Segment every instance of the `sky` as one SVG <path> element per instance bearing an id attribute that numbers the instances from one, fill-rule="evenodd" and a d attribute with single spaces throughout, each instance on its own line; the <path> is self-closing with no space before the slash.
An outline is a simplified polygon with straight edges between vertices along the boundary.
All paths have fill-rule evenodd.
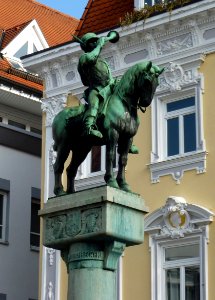
<path id="1" fill-rule="evenodd" d="M 80 19 L 88 2 L 88 0 L 37 0 L 37 2 L 39 2 L 62 12 L 70 15 L 78 19 Z"/>

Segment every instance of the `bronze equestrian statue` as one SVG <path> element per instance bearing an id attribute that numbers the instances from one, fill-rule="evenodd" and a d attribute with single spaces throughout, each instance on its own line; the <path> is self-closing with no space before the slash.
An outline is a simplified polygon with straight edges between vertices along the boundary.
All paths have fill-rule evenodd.
<path id="1" fill-rule="evenodd" d="M 142 62 L 138 63 L 127 70 L 120 80 L 113 79 L 108 65 L 105 61 L 99 57 L 102 48 L 107 41 L 115 42 L 118 41 L 118 33 L 112 31 L 105 37 L 98 38 L 94 33 L 87 33 L 81 39 L 74 37 L 80 44 L 85 53 L 80 57 L 78 68 L 83 84 L 88 87 L 84 93 L 84 98 L 88 104 L 62 110 L 54 119 L 52 127 L 53 128 L 54 150 L 58 153 L 54 166 L 55 180 L 54 195 L 61 195 L 65 193 L 63 189 L 61 177 L 64 169 L 64 164 L 71 150 L 72 152 L 72 159 L 67 171 L 67 188 L 66 193 L 75 193 L 74 183 L 78 168 L 94 145 L 106 145 L 106 172 L 104 178 L 107 185 L 130 192 L 130 188 L 125 179 L 125 169 L 127 162 L 128 153 L 137 153 L 138 149 L 132 144 L 133 138 L 137 132 L 139 124 L 139 119 L 136 111 L 140 108 L 143 112 L 150 105 L 158 83 L 158 77 L 164 70 L 149 62 Z M 114 176 L 113 167 L 116 145 L 118 150 L 119 157 L 118 164 L 118 173 L 116 179 Z"/>

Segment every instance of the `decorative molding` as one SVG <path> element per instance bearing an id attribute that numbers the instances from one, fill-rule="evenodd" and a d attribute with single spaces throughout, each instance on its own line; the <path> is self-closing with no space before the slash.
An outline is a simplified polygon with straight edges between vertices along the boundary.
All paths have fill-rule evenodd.
<path id="1" fill-rule="evenodd" d="M 161 79 L 160 85 L 157 91 L 151 106 L 152 118 L 152 141 L 151 162 L 149 166 L 151 173 L 151 179 L 152 183 L 158 183 L 161 176 L 168 175 L 172 175 L 173 179 L 179 184 L 184 172 L 190 170 L 196 170 L 198 174 L 206 172 L 206 158 L 207 154 L 205 144 L 203 127 L 202 96 L 204 92 L 204 80 L 203 75 L 198 73 L 198 66 L 204 57 L 198 55 L 191 66 L 191 62 L 188 69 L 176 62 L 170 62 L 165 71 Z M 165 130 L 166 102 L 171 101 L 184 99 L 195 95 L 195 102 L 196 124 L 197 131 L 196 142 L 196 152 L 184 153 L 174 157 L 167 157 L 166 152 L 167 143 L 166 139 Z"/>
<path id="2" fill-rule="evenodd" d="M 203 152 L 198 152 L 188 155 L 181 156 L 177 158 L 174 158 L 157 162 L 150 163 L 149 166 L 151 173 L 151 182 L 154 183 L 159 183 L 160 181 L 160 177 L 166 175 L 172 175 L 172 177 L 179 185 L 185 171 L 193 170 L 197 170 L 196 171 L 197 174 L 201 174 L 206 172 L 206 160 L 207 152 L 205 151 L 201 151 Z"/>
<path id="3" fill-rule="evenodd" d="M 166 226 L 164 226 L 161 230 L 161 235 L 168 235 L 173 238 L 184 237 L 185 233 L 193 232 L 194 226 L 190 221 L 190 216 L 186 209 L 187 208 L 187 204 L 184 198 L 180 197 L 169 197 L 166 202 L 165 206 L 162 209 L 164 221 Z"/>
<path id="4" fill-rule="evenodd" d="M 170 38 L 166 40 L 162 40 L 162 41 L 157 43 L 157 52 L 158 56 L 165 55 L 169 54 L 173 52 L 177 52 L 185 49 L 192 48 L 193 46 L 192 34 L 190 33 L 186 34 L 184 34 L 177 37 Z"/>
<path id="5" fill-rule="evenodd" d="M 46 248 L 46 249 L 48 256 L 49 266 L 53 266 L 54 265 L 55 257 L 56 250 L 51 248 Z"/>
<path id="6" fill-rule="evenodd" d="M 170 239 L 181 238 L 203 230 L 202 227 L 210 224 L 213 220 L 214 213 L 203 207 L 196 205 L 192 204 L 188 204 L 184 198 L 180 197 L 173 196 L 169 196 L 166 201 L 165 205 L 152 213 L 145 218 L 145 231 L 156 238 L 167 237 L 172 238 Z"/>
<path id="7" fill-rule="evenodd" d="M 50 300 L 55 300 L 54 291 L 54 286 L 52 282 L 51 281 L 48 283 L 47 292 L 47 298 L 45 299 Z"/>
<path id="8" fill-rule="evenodd" d="M 163 300 L 165 297 L 163 290 L 165 277 L 164 268 L 164 252 L 166 248 L 170 249 L 173 247 L 179 247 L 189 245 L 199 245 L 199 255 L 198 264 L 200 265 L 201 275 L 201 291 L 202 299 L 208 299 L 207 294 L 207 278 L 208 268 L 207 264 L 208 260 L 207 253 L 207 247 L 209 236 L 209 224 L 213 221 L 214 213 L 203 207 L 193 204 L 189 204 L 183 197 L 169 196 L 164 206 L 149 214 L 145 219 L 145 232 L 149 234 L 149 243 L 151 255 L 151 284 L 152 300 Z"/>
<path id="9" fill-rule="evenodd" d="M 165 69 L 164 75 L 161 77 L 159 86 L 158 87 L 157 92 L 163 91 L 168 89 L 171 91 L 176 91 L 181 90 L 183 86 L 190 84 L 197 84 L 199 78 L 199 74 L 195 74 L 195 70 L 191 69 L 185 71 L 183 67 L 179 64 L 174 62 L 170 62 L 168 66 Z"/>
<path id="10" fill-rule="evenodd" d="M 54 142 L 52 142 L 49 150 L 49 170 L 53 172 L 54 170 L 54 168 L 53 167 L 56 160 L 57 154 L 56 150 L 55 152 L 53 148 Z"/>
<path id="11" fill-rule="evenodd" d="M 66 94 L 62 94 L 49 98 L 43 99 L 42 106 L 41 105 L 42 111 L 46 113 L 46 127 L 51 126 L 54 118 L 57 114 L 58 113 L 66 106 L 67 96 Z"/>

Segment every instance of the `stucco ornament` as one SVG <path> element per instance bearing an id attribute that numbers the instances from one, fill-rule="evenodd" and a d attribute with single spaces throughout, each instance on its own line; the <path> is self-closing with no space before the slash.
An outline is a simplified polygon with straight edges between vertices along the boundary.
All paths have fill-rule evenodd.
<path id="1" fill-rule="evenodd" d="M 46 125 L 47 127 L 52 125 L 53 120 L 57 113 L 58 113 L 66 106 L 67 96 L 66 94 L 62 94 L 57 96 L 45 99 L 44 98 L 41 107 L 42 111 L 46 113 Z"/>
<path id="2" fill-rule="evenodd" d="M 187 208 L 187 204 L 184 198 L 180 197 L 169 197 L 166 202 L 165 206 L 162 209 L 165 226 L 161 229 L 162 234 L 170 235 L 172 238 L 176 238 L 183 237 L 185 233 L 190 232 L 192 231 L 193 227 L 191 223 L 190 222 L 190 216 L 186 209 Z"/>

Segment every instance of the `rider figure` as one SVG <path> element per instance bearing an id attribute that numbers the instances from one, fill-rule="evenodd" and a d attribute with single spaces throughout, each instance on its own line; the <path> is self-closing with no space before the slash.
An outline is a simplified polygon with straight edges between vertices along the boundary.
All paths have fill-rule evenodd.
<path id="1" fill-rule="evenodd" d="M 84 135 L 92 135 L 101 138 L 103 137 L 102 133 L 97 129 L 96 124 L 96 119 L 98 114 L 100 99 L 106 100 L 112 93 L 115 85 L 115 80 L 112 76 L 111 71 L 106 61 L 99 56 L 101 51 L 103 47 L 109 39 L 105 37 L 99 37 L 94 33 L 87 33 L 80 39 L 76 37 L 74 38 L 79 42 L 82 49 L 85 53 L 80 56 L 78 67 L 78 71 L 80 75 L 83 85 L 88 87 L 84 93 L 84 98 L 88 104 L 88 108 L 85 114 L 84 119 Z M 132 153 L 138 153 L 138 150 L 136 146 L 132 145 L 129 152 Z"/>
<path id="2" fill-rule="evenodd" d="M 88 104 L 88 108 L 85 115 L 84 120 L 85 130 L 84 134 L 89 135 L 93 135 L 102 138 L 102 133 L 98 130 L 95 125 L 99 107 L 100 97 L 109 96 L 114 85 L 114 81 L 109 67 L 105 60 L 99 57 L 101 51 L 107 40 L 104 36 L 99 38 L 95 33 L 86 33 L 82 38 L 80 44 L 82 49 L 85 53 L 81 55 L 78 66 L 78 70 L 83 84 L 89 88 L 84 92 L 84 97 Z"/>

